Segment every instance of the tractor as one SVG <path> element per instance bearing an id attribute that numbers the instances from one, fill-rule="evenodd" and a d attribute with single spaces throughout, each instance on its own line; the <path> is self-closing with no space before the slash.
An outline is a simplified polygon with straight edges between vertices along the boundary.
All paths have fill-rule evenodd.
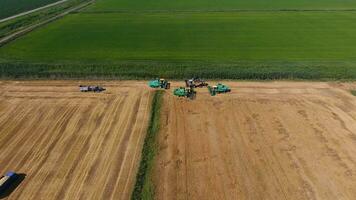
<path id="1" fill-rule="evenodd" d="M 185 79 L 186 87 L 195 88 L 200 87 L 204 87 L 208 86 L 208 83 L 207 83 L 202 79 L 196 77 L 188 80 L 186 80 Z"/>
<path id="2" fill-rule="evenodd" d="M 106 90 L 106 89 L 100 86 L 92 86 L 80 85 L 79 87 L 81 92 L 101 92 Z"/>
<path id="3" fill-rule="evenodd" d="M 170 84 L 167 80 L 163 79 L 158 79 L 157 77 L 157 79 L 149 81 L 149 86 L 152 88 L 157 88 L 170 89 Z"/>
<path id="4" fill-rule="evenodd" d="M 211 96 L 215 96 L 217 94 L 231 92 L 231 89 L 227 86 L 223 84 L 219 83 L 217 85 L 210 87 L 212 86 L 208 86 L 209 94 L 210 92 Z"/>
<path id="5" fill-rule="evenodd" d="M 196 95 L 196 90 L 195 92 L 193 88 L 189 88 L 181 87 L 180 88 L 176 88 L 173 92 L 174 95 L 180 97 L 186 97 L 192 100 L 195 99 Z"/>

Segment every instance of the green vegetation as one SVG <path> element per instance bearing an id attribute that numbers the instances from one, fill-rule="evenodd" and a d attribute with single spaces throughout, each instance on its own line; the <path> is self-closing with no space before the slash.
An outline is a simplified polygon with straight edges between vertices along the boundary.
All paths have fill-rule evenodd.
<path id="1" fill-rule="evenodd" d="M 206 78 L 250 79 L 355 79 L 356 59 L 356 27 L 354 23 L 356 19 L 356 12 L 351 11 L 356 7 L 356 0 L 317 0 L 311 1 L 273 0 L 268 2 L 260 0 L 223 0 L 218 3 L 214 0 L 181 0 L 166 1 L 160 0 L 99 0 L 84 11 L 71 14 L 56 22 L 34 31 L 0 48 L 0 66 L 2 78 L 17 77 L 27 78 L 34 77 L 42 78 L 49 77 L 74 78 L 88 77 L 115 78 L 151 78 L 159 76 L 176 79 L 196 75 Z M 7 66 L 13 66 L 10 70 Z"/>
<path id="2" fill-rule="evenodd" d="M 143 147 L 142 151 L 141 160 L 139 168 L 136 179 L 134 190 L 132 194 L 131 199 L 135 200 L 146 199 L 154 199 L 154 186 L 152 180 L 152 170 L 154 163 L 154 158 L 157 152 L 157 136 L 159 131 L 160 125 L 159 123 L 160 119 L 160 113 L 162 101 L 162 96 L 163 98 L 164 91 L 156 91 L 153 97 L 151 111 L 151 115 L 148 128 Z"/>
<path id="3" fill-rule="evenodd" d="M 127 11 L 160 10 L 158 11 L 167 10 L 171 11 L 176 10 L 196 10 L 200 11 L 205 10 L 297 10 L 303 9 L 307 10 L 324 9 L 328 9 L 332 10 L 339 9 L 356 9 L 356 1 L 352 0 L 218 0 L 220 1 L 214 0 L 98 0 L 98 2 L 89 8 L 88 11 L 104 12 L 105 11 Z"/>
<path id="4" fill-rule="evenodd" d="M 40 11 L 16 18 L 12 20 L 1 23 L 0 24 L 0 38 L 4 37 L 19 30 L 30 26 L 50 18 L 55 16 L 61 13 L 70 8 L 89 0 L 68 0 L 70 1 L 48 8 Z"/>
<path id="5" fill-rule="evenodd" d="M 89 64 L 85 65 L 79 64 L 65 64 L 61 65 L 43 64 L 9 63 L 0 63 L 0 78 L 5 79 L 74 79 L 86 78 L 95 79 L 149 79 L 153 77 L 163 77 L 171 79 L 182 79 L 197 76 L 208 79 L 251 79 L 262 80 L 285 79 L 302 79 L 325 80 L 356 80 L 356 67 L 346 65 L 342 66 L 337 63 L 333 64 L 321 65 L 317 64 L 313 66 L 303 65 L 303 63 L 296 64 L 286 63 L 262 63 L 248 64 L 244 63 L 234 64 L 224 64 L 218 63 L 214 64 L 208 63 L 178 63 L 146 62 L 127 62 L 129 63 L 109 64 Z M 340 67 L 333 67 L 336 65 L 340 65 Z"/>
<path id="6" fill-rule="evenodd" d="M 0 19 L 4 18 L 27 11 L 38 8 L 39 7 L 44 6 L 48 4 L 53 3 L 60 0 L 0 0 Z"/>
<path id="7" fill-rule="evenodd" d="M 7 60 L 18 60 L 34 62 L 57 63 L 97 63 L 139 60 L 172 62 L 183 61 L 201 61 L 222 63 L 243 61 L 252 63 L 259 62 L 299 62 L 310 63 L 314 65 L 324 62 L 356 62 L 355 54 L 356 50 L 356 26 L 352 25 L 356 19 L 356 13 L 333 12 L 329 13 L 321 12 L 280 12 L 276 13 L 266 12 L 233 13 L 201 13 L 169 14 L 160 13 L 142 14 L 73 14 L 64 19 L 31 33 L 16 41 L 0 49 L 0 57 Z"/>
<path id="8" fill-rule="evenodd" d="M 356 90 L 351 90 L 351 94 L 355 96 L 356 96 Z"/>

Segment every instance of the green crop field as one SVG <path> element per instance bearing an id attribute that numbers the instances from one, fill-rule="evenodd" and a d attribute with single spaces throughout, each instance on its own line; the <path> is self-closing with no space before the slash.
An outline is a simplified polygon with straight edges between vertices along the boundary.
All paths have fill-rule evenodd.
<path id="1" fill-rule="evenodd" d="M 163 13 L 143 14 L 78 14 L 70 16 L 45 28 L 36 31 L 0 49 L 0 57 L 7 59 L 40 62 L 67 62 L 71 61 L 80 62 L 109 62 L 135 60 L 177 61 L 212 61 L 216 62 L 255 61 L 310 61 L 314 62 L 337 61 L 345 61 L 352 62 L 356 61 L 356 23 L 356 14 L 339 12 L 326 13 L 322 12 L 298 12 L 288 13 L 252 12 L 244 13 L 234 12 L 224 13 L 215 13 L 167 14 Z"/>
<path id="2" fill-rule="evenodd" d="M 99 0 L 91 6 L 78 13 L 70 15 L 56 22 L 34 31 L 0 48 L 0 64 L 4 74 L 11 71 L 4 66 L 21 66 L 21 72 L 26 64 L 42 63 L 41 71 L 47 71 L 42 67 L 51 65 L 64 66 L 58 70 L 50 66 L 51 71 L 66 73 L 64 69 L 69 70 L 68 66 L 76 66 L 81 69 L 88 69 L 84 65 L 100 66 L 102 70 L 110 68 L 111 73 L 119 76 L 124 73 L 113 68 L 129 69 L 130 63 L 135 67 L 141 66 L 140 74 L 131 72 L 136 77 L 166 75 L 172 77 L 176 72 L 180 77 L 189 76 L 203 68 L 207 77 L 220 78 L 232 78 L 255 77 L 256 67 L 263 67 L 263 73 L 274 74 L 273 77 L 326 78 L 356 78 L 356 22 L 356 1 L 344 0 L 318 0 L 310 1 L 274 0 L 269 2 L 260 0 L 223 0 L 218 2 L 214 0 L 177 1 L 147 0 Z M 159 69 L 154 75 L 150 67 L 163 66 L 185 70 L 173 72 L 169 69 L 169 75 Z M 243 67 L 247 68 L 240 77 L 240 72 Z M 98 73 L 98 68 L 90 70 Z M 39 69 L 31 65 L 30 69 Z M 209 70 L 214 76 L 209 76 Z M 68 73 L 74 73 L 75 69 Z"/>
<path id="3" fill-rule="evenodd" d="M 60 0 L 0 0 L 0 19 L 4 18 L 23 12 L 37 8 L 48 4 L 53 3 Z"/>
<path id="4" fill-rule="evenodd" d="M 214 0 L 97 0 L 99 1 L 87 10 L 92 11 L 115 11 L 152 10 L 196 10 L 200 11 L 205 10 L 270 10 L 293 9 L 304 9 L 308 10 L 315 9 L 329 9 L 333 10 L 338 9 L 356 9 L 356 0 L 218 0 L 220 1 Z"/>

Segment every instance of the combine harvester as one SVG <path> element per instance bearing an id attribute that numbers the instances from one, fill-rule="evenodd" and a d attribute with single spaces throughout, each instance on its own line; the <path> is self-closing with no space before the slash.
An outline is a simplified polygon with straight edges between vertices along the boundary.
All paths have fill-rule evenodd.
<path id="1" fill-rule="evenodd" d="M 10 185 L 17 179 L 18 175 L 16 173 L 9 171 L 11 172 L 7 172 L 6 175 L 1 177 L 0 180 L 0 193 L 2 193 L 9 188 Z"/>
<path id="2" fill-rule="evenodd" d="M 196 77 L 188 80 L 185 80 L 186 86 L 187 87 L 191 88 L 204 87 L 208 86 L 208 83 L 207 83 L 203 80 L 199 78 Z"/>
<path id="3" fill-rule="evenodd" d="M 215 96 L 217 94 L 231 92 L 231 89 L 227 86 L 223 84 L 219 83 L 217 85 L 210 87 L 212 86 L 208 86 L 209 94 L 210 92 L 211 96 Z"/>
<path id="4" fill-rule="evenodd" d="M 88 86 L 80 85 L 79 88 L 80 86 L 80 91 L 83 92 L 101 92 L 106 90 L 106 89 L 100 86 Z"/>
<path id="5" fill-rule="evenodd" d="M 173 94 L 176 96 L 180 97 L 184 97 L 188 98 L 192 100 L 196 98 L 196 90 L 195 92 L 193 88 L 189 88 L 182 87 L 174 89 Z"/>
<path id="6" fill-rule="evenodd" d="M 157 88 L 170 89 L 170 84 L 167 80 L 163 79 L 157 79 L 149 81 L 149 86 L 152 88 Z"/>

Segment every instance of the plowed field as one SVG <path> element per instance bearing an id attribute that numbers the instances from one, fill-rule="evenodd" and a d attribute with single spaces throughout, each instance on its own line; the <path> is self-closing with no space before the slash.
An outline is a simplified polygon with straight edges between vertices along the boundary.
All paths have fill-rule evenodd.
<path id="1" fill-rule="evenodd" d="M 283 199 L 320 199 L 324 200 L 347 199 L 356 199 L 356 97 L 352 96 L 345 88 L 355 88 L 355 86 L 345 86 L 334 83 L 325 83 L 279 82 L 277 83 L 228 83 L 233 89 L 232 93 L 213 97 L 209 96 L 206 89 L 199 89 L 197 99 L 193 101 L 175 98 L 171 95 L 166 95 L 163 112 L 162 126 L 159 142 L 159 154 L 157 158 L 155 173 L 156 197 L 160 199 L 247 199 L 255 200 L 264 199 L 276 200 Z"/>
<path id="2" fill-rule="evenodd" d="M 79 93 L 78 85 L 83 82 L 65 81 L 32 81 L 30 82 L 0 82 L 0 173 L 4 174 L 9 169 L 26 175 L 25 179 L 7 198 L 12 199 L 128 199 L 133 188 L 141 150 L 149 115 L 150 99 L 150 92 L 143 83 L 125 82 L 102 82 L 107 89 L 104 93 Z"/>

